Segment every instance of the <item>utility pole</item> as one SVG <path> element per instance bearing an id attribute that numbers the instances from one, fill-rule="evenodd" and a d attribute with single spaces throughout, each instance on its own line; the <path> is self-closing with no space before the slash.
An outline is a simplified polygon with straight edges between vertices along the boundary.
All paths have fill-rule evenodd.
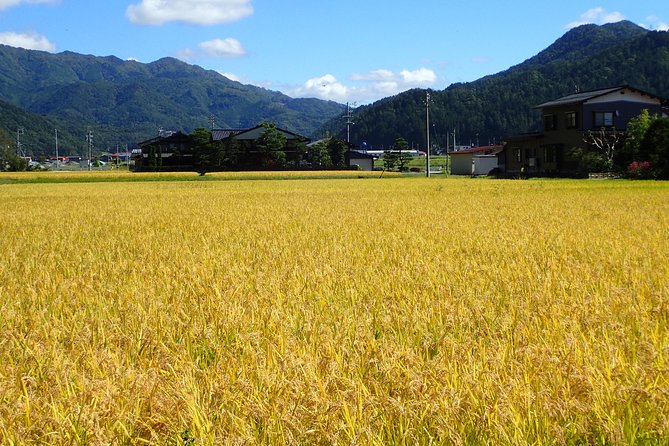
<path id="1" fill-rule="evenodd" d="M 16 148 L 17 154 L 17 156 L 21 157 L 22 155 L 23 157 L 23 153 L 21 148 L 20 135 L 24 134 L 24 129 L 22 128 L 18 128 L 17 131 L 16 142 L 17 150 Z"/>
<path id="2" fill-rule="evenodd" d="M 93 138 L 93 134 L 92 130 L 89 129 L 89 130 L 86 137 L 88 144 L 88 170 L 91 171 L 92 169 L 92 150 Z"/>
<path id="3" fill-rule="evenodd" d="M 58 130 L 56 127 L 55 132 L 55 147 L 56 165 L 56 169 L 58 169 L 59 165 L 58 140 Z"/>
<path id="4" fill-rule="evenodd" d="M 430 177 L 430 131 L 429 111 L 430 95 L 429 90 L 426 94 L 426 140 L 427 144 L 426 151 L 426 177 Z"/>
<path id="5" fill-rule="evenodd" d="M 350 126 L 355 124 L 352 120 L 352 111 L 350 107 L 348 101 L 347 104 L 347 111 L 345 116 L 346 120 L 347 130 L 347 142 L 350 146 Z"/>

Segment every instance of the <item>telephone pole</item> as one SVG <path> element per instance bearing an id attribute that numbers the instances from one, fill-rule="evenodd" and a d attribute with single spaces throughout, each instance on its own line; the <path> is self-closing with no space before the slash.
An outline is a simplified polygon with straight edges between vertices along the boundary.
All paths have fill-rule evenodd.
<path id="1" fill-rule="evenodd" d="M 347 111 L 345 116 L 346 120 L 347 130 L 347 142 L 350 146 L 350 126 L 355 124 L 352 120 L 353 114 L 352 116 L 352 111 L 350 107 L 348 101 L 347 104 Z"/>
<path id="2" fill-rule="evenodd" d="M 92 130 L 89 129 L 88 133 L 87 133 L 86 137 L 88 144 L 88 170 L 91 171 L 92 169 L 92 152 L 93 138 L 93 134 Z"/>
<path id="3" fill-rule="evenodd" d="M 430 178 L 430 128 L 429 113 L 430 95 L 429 90 L 426 94 L 426 140 L 427 144 L 426 151 L 426 177 Z"/>
<path id="4" fill-rule="evenodd" d="M 58 140 L 58 130 L 56 127 L 55 132 L 55 151 L 56 161 L 55 159 L 56 165 L 56 169 L 58 169 L 59 165 Z"/>
<path id="5" fill-rule="evenodd" d="M 23 156 L 23 152 L 21 147 L 20 136 L 20 135 L 24 134 L 24 129 L 22 128 L 18 128 L 17 131 L 16 141 L 17 151 L 17 156 L 21 157 Z"/>

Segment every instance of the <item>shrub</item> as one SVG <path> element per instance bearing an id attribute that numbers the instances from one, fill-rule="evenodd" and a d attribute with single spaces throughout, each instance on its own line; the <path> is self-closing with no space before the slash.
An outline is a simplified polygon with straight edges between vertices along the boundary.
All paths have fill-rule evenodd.
<path id="1" fill-rule="evenodd" d="M 639 161 L 634 161 L 627 167 L 627 176 L 631 179 L 647 179 L 651 177 L 652 172 L 650 163 L 647 161 L 637 162 Z"/>

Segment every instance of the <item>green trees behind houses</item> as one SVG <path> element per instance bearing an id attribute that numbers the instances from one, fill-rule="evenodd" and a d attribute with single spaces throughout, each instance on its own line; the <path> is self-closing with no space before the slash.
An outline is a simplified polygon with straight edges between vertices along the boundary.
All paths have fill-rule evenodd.
<path id="1" fill-rule="evenodd" d="M 260 155 L 260 160 L 262 168 L 280 168 L 285 166 L 287 158 L 285 150 L 287 139 L 285 135 L 273 124 L 264 121 L 261 125 L 265 131 L 256 142 L 256 147 Z"/>
<path id="2" fill-rule="evenodd" d="M 630 121 L 627 128 L 627 134 L 625 142 L 618 156 L 618 163 L 631 177 L 644 178 L 669 179 L 669 118 L 651 114 L 645 109 L 640 115 Z"/>
<path id="3" fill-rule="evenodd" d="M 345 159 L 345 155 L 347 148 L 347 144 L 343 140 L 335 138 L 331 138 L 328 144 L 328 152 L 331 159 L 333 169 L 334 168 L 340 168 L 345 167 L 346 162 Z"/>
<path id="4" fill-rule="evenodd" d="M 346 164 L 345 156 L 347 148 L 347 143 L 341 139 L 335 138 L 330 138 L 321 141 L 311 146 L 304 154 L 305 159 L 312 167 L 321 169 L 344 168 Z"/>

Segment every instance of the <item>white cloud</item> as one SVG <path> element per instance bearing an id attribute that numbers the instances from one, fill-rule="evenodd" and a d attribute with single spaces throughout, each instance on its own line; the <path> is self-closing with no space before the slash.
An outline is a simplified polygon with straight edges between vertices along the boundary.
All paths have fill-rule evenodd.
<path id="1" fill-rule="evenodd" d="M 215 39 L 198 43 L 198 49 L 185 48 L 177 52 L 174 56 L 183 61 L 190 63 L 203 58 L 212 57 L 216 58 L 229 57 L 240 57 L 245 55 L 246 53 L 241 43 L 237 40 L 233 38 L 228 38 L 224 39 Z"/>
<path id="2" fill-rule="evenodd" d="M 385 69 L 380 69 L 362 73 L 355 73 L 350 76 L 351 85 L 345 85 L 330 74 L 310 79 L 300 86 L 293 88 L 287 88 L 282 91 L 293 97 L 313 97 L 341 102 L 347 101 L 351 102 L 368 103 L 379 99 L 397 94 L 412 88 L 424 88 L 434 85 L 437 81 L 437 75 L 431 70 L 425 67 L 414 70 L 403 70 L 398 73 Z"/>
<path id="3" fill-rule="evenodd" d="M 141 3 L 127 6 L 126 15 L 132 23 L 151 25 L 160 25 L 170 22 L 181 22 L 198 25 L 212 25 L 237 21 L 252 14 L 253 8 L 250 0 L 142 0 Z"/>
<path id="4" fill-rule="evenodd" d="M 356 73 L 351 76 L 351 80 L 358 81 L 384 81 L 395 78 L 395 74 L 391 71 L 386 69 L 378 69 L 380 70 L 375 70 L 365 73 Z"/>
<path id="5" fill-rule="evenodd" d="M 173 55 L 178 59 L 188 63 L 192 62 L 196 59 L 195 52 L 190 48 L 184 48 Z"/>
<path id="6" fill-rule="evenodd" d="M 596 24 L 600 25 L 608 23 L 614 23 L 627 19 L 621 12 L 609 12 L 600 6 L 595 8 L 592 8 L 580 15 L 580 20 L 569 23 L 564 27 L 567 29 L 571 29 L 586 24 Z"/>
<path id="7" fill-rule="evenodd" d="M 400 71 L 400 76 L 404 84 L 410 84 L 413 86 L 419 86 L 430 85 L 436 81 L 436 74 L 432 70 L 425 68 L 421 68 L 412 71 L 406 70 Z"/>
<path id="8" fill-rule="evenodd" d="M 2 10 L 15 6 L 25 3 L 55 3 L 59 0 L 0 0 L 0 10 Z"/>
<path id="9" fill-rule="evenodd" d="M 224 39 L 218 39 L 202 42 L 198 45 L 207 55 L 215 57 L 237 57 L 245 55 L 246 52 L 241 44 L 237 39 L 231 38 Z"/>
<path id="10" fill-rule="evenodd" d="M 228 72 L 220 72 L 219 70 L 219 74 L 233 81 L 240 82 L 242 82 L 242 80 L 239 76 L 234 73 Z"/>
<path id="11" fill-rule="evenodd" d="M 662 21 L 659 17 L 655 16 L 650 16 L 645 19 L 651 24 L 649 25 L 643 25 L 645 28 L 657 31 L 669 31 L 669 23 Z"/>
<path id="12" fill-rule="evenodd" d="M 349 93 L 349 89 L 338 81 L 332 74 L 326 74 L 326 75 L 308 80 L 300 87 L 289 89 L 288 95 L 295 97 L 314 97 L 322 99 L 340 101 L 344 101 L 347 97 Z"/>
<path id="13" fill-rule="evenodd" d="M 47 51 L 51 52 L 55 51 L 56 46 L 45 37 L 37 34 L 21 34 L 13 32 L 2 32 L 0 35 L 0 43 L 7 45 L 26 49 Z"/>

